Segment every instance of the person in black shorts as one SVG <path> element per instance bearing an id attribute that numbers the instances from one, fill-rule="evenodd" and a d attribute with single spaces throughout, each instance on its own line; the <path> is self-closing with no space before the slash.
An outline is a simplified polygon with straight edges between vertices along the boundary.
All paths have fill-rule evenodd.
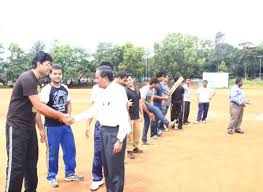
<path id="1" fill-rule="evenodd" d="M 69 125 L 73 123 L 74 119 L 68 115 L 57 111 L 47 106 L 41 102 L 37 92 L 38 80 L 41 76 L 47 75 L 50 73 L 51 67 L 52 57 L 47 53 L 41 51 L 37 53 L 32 62 L 32 69 L 25 72 L 18 78 L 14 86 L 9 105 L 6 124 L 6 146 L 8 159 L 7 163 L 6 182 L 5 192 L 18 192 L 22 190 L 23 177 L 24 179 L 25 191 L 35 192 L 38 184 L 37 168 L 38 154 L 38 144 L 35 126 L 35 112 L 38 111 L 44 115 L 61 121 Z"/>

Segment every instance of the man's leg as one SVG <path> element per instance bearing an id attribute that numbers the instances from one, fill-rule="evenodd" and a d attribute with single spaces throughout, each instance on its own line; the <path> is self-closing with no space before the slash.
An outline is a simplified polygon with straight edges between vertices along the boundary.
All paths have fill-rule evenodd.
<path id="1" fill-rule="evenodd" d="M 177 106 L 178 114 L 178 129 L 182 129 L 183 123 L 183 117 L 182 119 L 183 115 L 183 109 L 182 102 L 176 104 L 179 106 Z"/>
<path id="2" fill-rule="evenodd" d="M 147 143 L 147 135 L 150 124 L 150 119 L 146 112 L 143 112 L 144 120 L 144 124 L 142 137 L 142 141 L 143 143 Z"/>
<path id="3" fill-rule="evenodd" d="M 36 190 L 38 182 L 37 168 L 38 156 L 38 143 L 36 131 L 37 130 L 33 129 L 30 135 L 30 139 L 28 143 L 28 150 L 26 156 L 25 175 L 25 183 L 24 181 L 25 187 L 25 192 L 36 192 Z"/>
<path id="4" fill-rule="evenodd" d="M 5 192 L 20 192 L 22 188 L 22 184 L 24 175 L 25 164 L 27 148 L 27 141 L 29 137 L 27 130 L 22 128 L 14 128 L 8 125 L 6 125 L 6 147 L 8 159 L 7 163 L 6 176 L 6 181 Z"/>
<path id="5" fill-rule="evenodd" d="M 76 151 L 75 142 L 72 130 L 70 126 L 65 125 L 63 126 L 64 132 L 63 136 L 61 140 L 61 145 L 63 152 L 63 158 L 65 166 L 65 178 L 68 177 L 73 176 L 75 175 L 76 161 Z M 79 180 L 76 178 L 77 179 L 72 178 L 68 180 Z"/>
<path id="6" fill-rule="evenodd" d="M 202 121 L 206 121 L 206 119 L 208 114 L 209 106 L 209 102 L 207 103 L 203 103 L 204 105 L 204 110 L 203 114 Z"/>
<path id="7" fill-rule="evenodd" d="M 179 120 L 179 115 L 181 108 L 181 107 L 180 103 L 176 102 L 175 105 L 175 110 L 174 115 L 177 122 L 178 124 Z"/>
<path id="8" fill-rule="evenodd" d="M 102 156 L 103 162 L 103 166 L 107 192 L 123 192 L 124 186 L 124 177 L 125 173 L 124 166 L 124 161 L 126 145 L 126 139 L 124 139 L 122 147 L 122 149 L 119 153 L 115 154 L 113 154 L 114 143 L 115 144 L 117 140 L 118 128 L 104 128 L 102 125 L 101 134 L 101 141 L 102 139 L 101 146 Z"/>
<path id="9" fill-rule="evenodd" d="M 58 162 L 59 146 L 62 135 L 63 129 L 62 131 L 61 127 L 47 127 L 47 155 L 48 169 L 48 173 L 47 180 L 51 181 L 52 180 L 56 179 L 56 178 L 58 171 Z"/>
<path id="10" fill-rule="evenodd" d="M 176 118 L 176 110 L 175 105 L 173 102 L 171 105 L 171 121 L 174 121 Z"/>
<path id="11" fill-rule="evenodd" d="M 240 109 L 239 112 L 238 118 L 236 124 L 235 131 L 241 131 L 241 125 L 243 117 L 244 107 L 239 106 Z"/>
<path id="12" fill-rule="evenodd" d="M 159 120 L 157 116 L 155 116 L 155 120 L 152 120 L 150 124 L 151 130 L 151 135 L 149 136 L 153 137 L 158 135 L 158 122 Z"/>
<path id="13" fill-rule="evenodd" d="M 187 124 L 189 115 L 190 109 L 190 102 L 186 101 L 184 103 L 184 118 L 183 119 L 185 124 L 186 122 Z"/>
<path id="14" fill-rule="evenodd" d="M 170 121 L 167 119 L 165 117 L 162 113 L 160 109 L 159 108 L 148 103 L 146 103 L 146 105 L 149 111 L 155 114 L 156 117 L 161 120 L 161 122 L 167 126 L 170 124 Z"/>
<path id="15" fill-rule="evenodd" d="M 238 105 L 231 102 L 230 103 L 230 121 L 227 129 L 228 133 L 233 133 L 234 129 L 238 128 L 237 127 L 237 123 L 240 111 L 240 106 L 238 106 Z"/>
<path id="16" fill-rule="evenodd" d="M 164 116 L 166 116 L 167 110 L 168 109 L 166 105 L 162 105 L 160 109 Z M 163 131 L 164 129 L 165 131 L 164 124 L 160 121 L 159 120 L 158 125 L 159 130 Z"/>
<path id="17" fill-rule="evenodd" d="M 137 120 L 134 120 L 133 129 L 133 149 L 139 149 L 139 145 L 140 133 L 140 128 L 141 122 L 138 118 Z"/>
<path id="18" fill-rule="evenodd" d="M 128 157 L 131 159 L 134 159 L 135 157 L 134 153 L 133 152 L 134 135 L 134 126 L 135 120 L 130 120 L 131 129 L 129 134 L 127 136 L 128 143 L 127 148 Z"/>
<path id="19" fill-rule="evenodd" d="M 94 154 L 92 167 L 92 171 L 93 181 L 101 181 L 103 178 L 102 169 L 102 165 L 101 148 L 101 137 L 100 139 L 101 126 L 99 122 L 97 121 L 95 125 L 94 136 Z"/>
<path id="20" fill-rule="evenodd" d="M 197 122 L 200 122 L 202 118 L 202 116 L 204 109 L 203 103 L 198 103 L 198 109 Z"/>

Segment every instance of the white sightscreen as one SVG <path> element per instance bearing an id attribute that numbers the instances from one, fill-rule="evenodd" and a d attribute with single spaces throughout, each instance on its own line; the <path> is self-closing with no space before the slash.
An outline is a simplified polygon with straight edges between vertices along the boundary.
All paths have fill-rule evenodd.
<path id="1" fill-rule="evenodd" d="M 203 80 L 207 80 L 208 82 L 208 87 L 215 88 L 228 88 L 228 81 L 229 77 L 228 73 L 218 72 L 219 73 L 205 72 L 203 74 Z"/>

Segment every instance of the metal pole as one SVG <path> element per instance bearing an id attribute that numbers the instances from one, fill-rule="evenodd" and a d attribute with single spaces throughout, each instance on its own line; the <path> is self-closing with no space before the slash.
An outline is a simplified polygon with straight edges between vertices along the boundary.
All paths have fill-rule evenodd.
<path id="1" fill-rule="evenodd" d="M 256 57 L 260 59 L 260 63 L 259 74 L 259 78 L 261 81 L 261 60 L 263 59 L 261 59 L 263 56 L 263 55 L 260 55 Z"/>
<path id="2" fill-rule="evenodd" d="M 261 81 L 261 61 L 262 55 L 260 58 L 260 65 L 259 78 Z"/>

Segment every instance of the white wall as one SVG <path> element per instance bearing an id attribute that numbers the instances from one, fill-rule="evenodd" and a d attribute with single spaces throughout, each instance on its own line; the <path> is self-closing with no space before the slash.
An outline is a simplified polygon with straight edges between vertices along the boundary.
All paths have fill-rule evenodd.
<path id="1" fill-rule="evenodd" d="M 208 87 L 213 88 L 228 88 L 228 81 L 229 77 L 228 73 L 218 72 L 219 73 L 204 72 L 203 75 L 203 80 L 207 80 L 208 82 Z"/>

